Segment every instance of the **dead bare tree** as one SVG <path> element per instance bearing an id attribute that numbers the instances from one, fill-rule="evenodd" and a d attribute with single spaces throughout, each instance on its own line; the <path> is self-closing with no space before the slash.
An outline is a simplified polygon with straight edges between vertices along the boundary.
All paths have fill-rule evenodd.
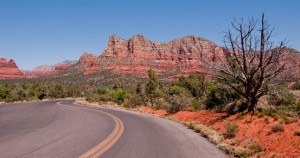
<path id="1" fill-rule="evenodd" d="M 232 25 L 232 31 L 229 29 L 224 38 L 226 61 L 214 69 L 217 71 L 216 75 L 218 79 L 230 87 L 244 98 L 246 105 L 245 109 L 249 112 L 254 111 L 258 101 L 263 95 L 267 94 L 271 81 L 277 77 L 281 73 L 285 70 L 284 55 L 285 42 L 281 41 L 276 47 L 271 40 L 273 31 L 274 30 L 266 20 L 264 14 L 262 14 L 261 21 L 250 19 L 246 23 L 242 20 L 233 20 Z"/>

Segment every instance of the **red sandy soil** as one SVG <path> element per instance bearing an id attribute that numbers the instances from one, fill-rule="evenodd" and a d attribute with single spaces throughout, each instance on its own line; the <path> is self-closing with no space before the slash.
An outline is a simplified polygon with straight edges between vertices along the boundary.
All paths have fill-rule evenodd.
<path id="1" fill-rule="evenodd" d="M 143 107 L 142 112 L 150 114 L 154 114 L 156 116 L 161 117 L 159 116 L 164 116 L 168 114 L 166 110 L 161 110 L 163 109 L 157 110 L 153 110 L 152 108 L 148 107 Z"/>
<path id="2" fill-rule="evenodd" d="M 300 136 L 295 136 L 293 131 L 300 130 L 300 121 L 295 122 L 290 124 L 282 124 L 284 128 L 284 132 L 281 132 L 269 134 L 268 132 L 271 131 L 271 125 L 281 123 L 277 119 L 277 121 L 270 117 L 264 117 L 260 118 L 254 115 L 246 114 L 241 116 L 237 115 L 233 115 L 225 119 L 221 118 L 227 114 L 223 113 L 218 113 L 215 111 L 211 111 L 203 110 L 196 112 L 191 112 L 185 111 L 179 112 L 173 115 L 172 118 L 178 121 L 189 122 L 195 121 L 196 122 L 207 125 L 220 132 L 221 133 L 225 133 L 224 125 L 228 122 L 233 122 L 238 124 L 238 131 L 233 139 L 228 140 L 224 141 L 228 143 L 233 142 L 239 142 L 239 146 L 246 147 L 248 143 L 252 141 L 257 143 L 262 146 L 264 151 L 260 153 L 263 155 L 270 156 L 276 153 L 276 155 L 286 157 L 300 157 Z M 266 123 L 265 119 L 269 119 L 269 123 Z"/>
<path id="3" fill-rule="evenodd" d="M 215 111 L 202 110 L 197 112 L 181 111 L 171 116 L 171 118 L 177 121 L 184 122 L 197 122 L 208 126 L 221 133 L 225 133 L 226 131 L 224 127 L 226 123 L 230 122 L 238 124 L 238 131 L 235 137 L 231 139 L 226 139 L 225 142 L 229 144 L 236 143 L 236 146 L 246 147 L 250 142 L 255 142 L 256 144 L 260 144 L 263 149 L 263 151 L 258 154 L 264 157 L 289 157 L 293 158 L 300 157 L 300 136 L 295 136 L 294 133 L 296 130 L 300 130 L 300 121 L 295 122 L 290 124 L 281 123 L 284 128 L 284 132 L 279 132 L 270 134 L 271 129 L 271 125 L 276 124 L 280 124 L 281 118 L 276 121 L 271 117 L 264 116 L 260 118 L 254 115 L 246 114 L 241 116 L 239 115 L 233 115 L 229 117 L 223 117 L 227 115 L 224 113 L 219 113 Z M 149 113 L 158 116 L 169 115 L 165 110 L 154 110 L 148 107 L 144 107 L 143 110 L 144 113 Z M 267 124 L 266 118 L 269 122 Z"/>

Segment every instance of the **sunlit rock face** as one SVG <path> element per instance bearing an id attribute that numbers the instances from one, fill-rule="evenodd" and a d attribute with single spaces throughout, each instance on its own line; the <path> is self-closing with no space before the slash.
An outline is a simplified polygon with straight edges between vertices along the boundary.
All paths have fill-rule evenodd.
<path id="1" fill-rule="evenodd" d="M 147 76 L 147 70 L 152 69 L 160 75 L 169 74 L 188 74 L 191 72 L 206 72 L 203 68 L 205 64 L 201 61 L 217 62 L 217 59 L 225 58 L 223 51 L 223 49 L 212 42 L 202 38 L 194 36 L 187 36 L 181 39 L 177 39 L 164 43 L 150 41 L 142 35 L 136 35 L 127 40 L 125 40 L 113 34 L 109 39 L 107 46 L 103 53 L 85 69 L 85 74 L 89 74 L 101 70 L 113 70 L 113 72 L 121 74 L 131 74 L 142 77 Z"/>
<path id="2" fill-rule="evenodd" d="M 6 59 L 2 58 L 0 58 L 0 79 L 5 79 L 20 78 L 24 78 L 24 76 L 23 72 L 19 70 L 17 65 L 16 65 L 15 61 L 11 59 L 8 62 Z"/>

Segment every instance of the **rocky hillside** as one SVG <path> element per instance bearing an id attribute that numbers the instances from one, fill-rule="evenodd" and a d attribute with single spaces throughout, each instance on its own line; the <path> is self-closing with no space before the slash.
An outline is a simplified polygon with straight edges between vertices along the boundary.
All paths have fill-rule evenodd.
<path id="1" fill-rule="evenodd" d="M 11 59 L 8 62 L 6 59 L 2 58 L 0 58 L 0 79 L 18 78 L 23 78 L 24 76 L 23 72 L 19 70 L 17 65 L 16 65 L 15 61 Z"/>
<path id="2" fill-rule="evenodd" d="M 45 65 L 39 66 L 35 68 L 32 70 L 22 70 L 26 78 L 33 78 L 45 76 L 48 76 L 61 71 L 66 70 L 72 65 L 78 62 L 77 60 L 72 61 L 68 60 L 61 62 L 54 65 Z"/>
<path id="3" fill-rule="evenodd" d="M 80 61 L 89 61 L 83 63 L 88 64 L 84 71 L 85 74 L 89 74 L 101 70 L 111 70 L 115 73 L 122 74 L 131 74 L 142 77 L 147 76 L 147 70 L 152 69 L 160 75 L 168 75 L 187 74 L 193 71 L 201 72 L 205 72 L 204 67 L 205 63 L 201 62 L 203 60 L 211 62 L 217 62 L 225 58 L 222 48 L 212 42 L 202 38 L 194 36 L 187 36 L 181 39 L 176 39 L 166 43 L 162 43 L 150 41 L 142 35 L 136 35 L 128 40 L 125 40 L 113 34 L 109 39 L 108 45 L 101 55 L 96 58 L 93 55 L 85 54 L 81 57 Z"/>

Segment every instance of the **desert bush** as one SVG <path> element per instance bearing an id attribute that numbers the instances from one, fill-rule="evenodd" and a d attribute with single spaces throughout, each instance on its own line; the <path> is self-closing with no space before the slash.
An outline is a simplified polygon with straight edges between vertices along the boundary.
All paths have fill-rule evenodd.
<path id="1" fill-rule="evenodd" d="M 48 92 L 48 86 L 44 85 L 41 85 L 37 87 L 35 91 L 35 97 L 36 97 L 41 100 L 42 100 L 47 96 Z"/>
<path id="2" fill-rule="evenodd" d="M 245 122 L 246 123 L 248 124 L 252 122 L 253 121 L 252 118 L 248 118 L 250 119 L 246 119 Z"/>
<path id="3" fill-rule="evenodd" d="M 186 95 L 187 97 L 188 93 L 187 90 L 185 88 L 175 85 L 171 86 L 167 89 L 167 94 L 170 95 Z"/>
<path id="4" fill-rule="evenodd" d="M 124 103 L 124 107 L 129 108 L 133 108 L 144 104 L 144 102 L 141 96 L 137 94 L 131 93 L 126 93 Z"/>
<path id="5" fill-rule="evenodd" d="M 65 89 L 65 96 L 68 97 L 74 97 L 72 98 L 76 97 L 79 97 L 80 95 L 80 90 L 77 88 L 73 86 L 66 86 Z"/>
<path id="6" fill-rule="evenodd" d="M 11 89 L 10 89 L 5 86 L 0 85 L 0 101 L 5 101 L 8 97 L 9 99 L 9 97 L 11 93 Z"/>
<path id="7" fill-rule="evenodd" d="M 300 136 L 300 131 L 299 130 L 295 130 L 297 131 L 294 131 L 294 135 L 299 136 Z"/>
<path id="8" fill-rule="evenodd" d="M 156 101 L 157 107 L 165 108 L 169 113 L 175 113 L 181 110 L 186 109 L 191 109 L 192 101 L 195 99 L 187 89 L 178 85 L 169 85 L 171 86 L 166 86 L 161 89 L 160 92 L 161 99 L 159 99 Z"/>
<path id="9" fill-rule="evenodd" d="M 233 123 L 229 122 L 225 124 L 224 127 L 226 129 L 226 133 L 224 134 L 225 138 L 231 138 L 235 137 L 236 132 L 237 134 L 238 129 L 238 125 L 235 123 Z"/>
<path id="10" fill-rule="evenodd" d="M 249 149 L 255 152 L 255 153 L 263 151 L 263 148 L 261 144 L 254 142 L 252 143 L 251 143 L 247 145 L 247 149 Z"/>
<path id="11" fill-rule="evenodd" d="M 90 102 L 98 102 L 99 100 L 99 95 L 98 95 L 95 93 L 90 93 L 86 95 L 86 100 Z"/>
<path id="12" fill-rule="evenodd" d="M 166 108 L 167 112 L 172 113 L 170 114 L 175 113 L 188 107 L 191 105 L 192 99 L 181 95 L 171 95 L 173 96 L 169 96 L 167 100 L 169 104 Z"/>
<path id="13" fill-rule="evenodd" d="M 64 98 L 65 96 L 65 92 L 64 94 L 65 90 L 65 87 L 60 83 L 59 83 L 55 84 L 56 85 L 50 87 L 49 92 L 50 93 L 49 96 L 53 98 Z"/>
<path id="14" fill-rule="evenodd" d="M 274 133 L 280 132 L 284 132 L 284 129 L 282 125 L 280 124 L 274 124 L 272 125 L 271 126 L 271 132 Z"/>
<path id="15" fill-rule="evenodd" d="M 296 100 L 294 94 L 288 89 L 283 87 L 279 87 L 271 91 L 267 98 L 268 103 L 275 106 L 288 106 L 294 104 Z"/>
<path id="16" fill-rule="evenodd" d="M 96 93 L 100 95 L 107 94 L 108 92 L 109 91 L 105 88 L 98 88 L 96 91 Z"/>
<path id="17" fill-rule="evenodd" d="M 300 115 L 300 99 L 295 105 L 295 107 L 294 108 L 297 114 Z"/>
<path id="18" fill-rule="evenodd" d="M 18 86 L 15 86 L 13 90 L 12 90 L 10 95 L 7 99 L 8 102 L 22 101 L 26 100 L 27 96 L 26 90 L 20 85 L 16 85 Z"/>
<path id="19" fill-rule="evenodd" d="M 194 111 L 201 110 L 205 109 L 205 105 L 204 105 L 202 100 L 194 99 L 191 104 L 191 106 Z"/>

